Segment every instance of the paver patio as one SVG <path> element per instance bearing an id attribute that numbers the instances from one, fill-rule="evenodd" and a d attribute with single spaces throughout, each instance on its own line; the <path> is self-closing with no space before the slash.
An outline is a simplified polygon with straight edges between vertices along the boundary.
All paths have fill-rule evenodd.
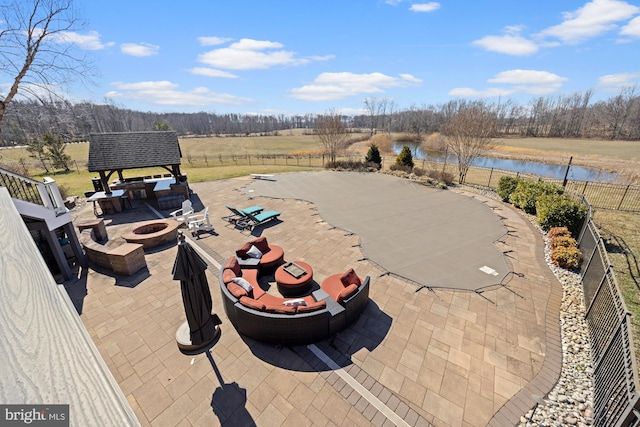
<path id="1" fill-rule="evenodd" d="M 190 185 L 203 206 L 209 206 L 215 233 L 190 240 L 207 255 L 210 267 L 207 273 L 216 311 L 223 320 L 221 338 L 210 352 L 188 357 L 178 351 L 174 333 L 184 319 L 179 283 L 170 277 L 177 246 L 146 252 L 147 269 L 131 277 L 114 276 L 107 270 L 90 270 L 77 282 L 66 285 L 88 330 L 143 425 L 340 425 L 420 425 L 453 426 L 512 425 L 556 382 L 561 360 L 558 317 L 561 287 L 545 263 L 541 236 L 522 215 L 508 206 L 472 193 L 461 192 L 475 202 L 492 206 L 510 232 L 498 243 L 514 272 L 505 285 L 492 287 L 479 292 L 420 288 L 414 283 L 387 274 L 363 256 L 358 236 L 327 224 L 310 201 L 259 197 L 250 199 L 250 177 Z M 370 303 L 357 323 L 331 341 L 308 346 L 278 348 L 241 337 L 226 318 L 220 300 L 217 266 L 251 236 L 229 226 L 221 217 L 227 214 L 226 203 L 240 208 L 255 204 L 281 212 L 281 221 L 254 230 L 286 249 L 286 258 L 306 261 L 314 267 L 314 280 L 319 283 L 328 275 L 353 267 L 362 276 L 371 276 Z M 110 239 L 133 227 L 131 223 L 155 218 L 154 211 L 138 200 L 132 210 L 105 218 Z M 88 204 L 74 212 L 75 217 L 91 217 L 94 211 Z"/>

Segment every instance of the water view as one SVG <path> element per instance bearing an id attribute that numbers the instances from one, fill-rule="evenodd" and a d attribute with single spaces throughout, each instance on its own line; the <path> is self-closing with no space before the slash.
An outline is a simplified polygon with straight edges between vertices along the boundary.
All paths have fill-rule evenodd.
<path id="1" fill-rule="evenodd" d="M 553 179 L 563 179 L 567 169 L 567 165 L 551 164 L 533 161 L 526 161 L 485 157 L 479 157 L 472 162 L 472 166 L 487 168 L 492 168 L 528 174 L 532 174 Z M 618 177 L 617 173 L 606 172 L 593 168 L 571 165 L 567 178 L 576 181 L 609 182 L 615 182 Z M 423 151 L 418 145 L 406 144 L 394 144 L 394 153 L 399 154 L 402 149 L 403 145 L 409 145 L 415 160 L 423 160 L 439 162 L 444 162 L 445 158 L 444 153 L 439 152 Z M 455 155 L 449 154 L 447 157 L 447 163 L 457 163 Z"/>

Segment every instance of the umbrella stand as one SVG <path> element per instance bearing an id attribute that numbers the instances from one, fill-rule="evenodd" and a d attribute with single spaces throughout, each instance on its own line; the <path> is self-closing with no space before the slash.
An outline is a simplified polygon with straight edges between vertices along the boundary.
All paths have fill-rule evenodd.
<path id="1" fill-rule="evenodd" d="M 187 320 L 176 330 L 176 341 L 181 351 L 192 352 L 209 348 L 219 336 L 221 320 L 212 310 L 212 300 L 205 271 L 207 267 L 206 263 L 195 251 L 191 245 L 187 243 L 183 233 L 179 231 L 178 240 L 178 249 L 172 272 L 174 281 L 179 279 L 183 303 Z"/>

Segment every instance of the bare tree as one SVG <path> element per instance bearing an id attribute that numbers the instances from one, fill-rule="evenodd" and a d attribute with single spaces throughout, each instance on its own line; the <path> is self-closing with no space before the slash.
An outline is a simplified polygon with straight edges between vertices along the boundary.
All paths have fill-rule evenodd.
<path id="1" fill-rule="evenodd" d="M 316 118 L 314 129 L 314 135 L 319 139 L 323 146 L 325 152 L 328 156 L 330 162 L 335 162 L 339 150 L 346 139 L 348 132 L 347 126 L 343 123 L 342 116 L 332 110 L 327 113 Z"/>
<path id="2" fill-rule="evenodd" d="M 492 147 L 492 142 L 497 130 L 497 118 L 495 113 L 491 107 L 482 102 L 478 102 L 464 106 L 455 113 L 442 127 L 442 133 L 446 138 L 446 145 L 447 151 L 452 153 L 456 156 L 458 164 L 459 182 L 463 183 L 472 161 L 487 151 Z"/>
<path id="3" fill-rule="evenodd" d="M 386 119 L 387 107 L 390 102 L 390 100 L 386 98 L 379 99 L 374 97 L 369 98 L 365 98 L 364 101 L 365 108 L 369 116 L 369 121 L 370 135 L 373 136 L 380 128 L 384 128 L 384 124 Z"/>
<path id="4" fill-rule="evenodd" d="M 47 101 L 56 95 L 55 86 L 64 85 L 74 77 L 86 79 L 89 74 L 87 70 L 87 63 L 83 55 L 75 49 L 70 36 L 84 24 L 77 18 L 73 9 L 73 0 L 11 0 L 3 2 L 0 8 L 2 27 L 0 31 L 0 75 L 10 76 L 12 82 L 7 94 L 0 94 L 0 128 L 7 108 L 19 91 L 28 93 L 36 99 Z"/>

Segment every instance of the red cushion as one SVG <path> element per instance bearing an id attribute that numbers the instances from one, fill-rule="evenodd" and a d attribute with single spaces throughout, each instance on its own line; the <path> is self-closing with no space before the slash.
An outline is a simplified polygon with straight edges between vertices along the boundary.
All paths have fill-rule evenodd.
<path id="1" fill-rule="evenodd" d="M 239 302 L 243 305 L 250 308 L 257 310 L 263 311 L 266 308 L 264 304 L 254 299 L 244 296 L 240 298 Z"/>
<path id="2" fill-rule="evenodd" d="M 224 267 L 226 269 L 228 268 L 232 270 L 236 275 L 237 276 L 241 276 L 241 267 L 236 257 L 235 256 L 231 256 L 227 261 Z"/>
<path id="3" fill-rule="evenodd" d="M 248 296 L 248 294 L 246 290 L 240 286 L 233 282 L 229 282 L 227 285 L 227 288 L 232 295 L 237 298 L 240 298 L 244 296 Z"/>
<path id="4" fill-rule="evenodd" d="M 246 259 L 248 258 L 247 251 L 249 251 L 252 245 L 248 242 L 247 242 L 241 246 L 237 251 L 236 249 L 236 255 L 241 258 Z"/>
<path id="5" fill-rule="evenodd" d="M 340 278 L 341 281 L 345 287 L 351 284 L 356 284 L 354 285 L 360 286 L 361 282 L 360 278 L 357 275 L 353 269 L 354 268 L 351 268 L 344 273 L 343 273 L 341 277 Z"/>
<path id="6" fill-rule="evenodd" d="M 226 267 L 223 271 L 222 279 L 225 284 L 227 284 L 231 282 L 234 278 L 238 277 L 236 273 L 232 270 Z"/>
<path id="7" fill-rule="evenodd" d="M 264 254 L 268 252 L 269 252 L 269 246 L 266 237 L 262 236 L 255 239 L 248 243 L 253 245 L 258 249 Z"/>
<path id="8" fill-rule="evenodd" d="M 344 300 L 348 298 L 356 292 L 358 288 L 358 286 L 354 284 L 350 284 L 350 285 L 344 288 L 338 295 L 336 301 L 341 304 Z"/>
<path id="9" fill-rule="evenodd" d="M 326 301 L 322 300 L 319 300 L 321 301 L 314 302 L 305 306 L 304 305 L 298 306 L 297 307 L 297 313 L 301 313 L 310 312 L 323 309 L 326 308 Z"/>
<path id="10" fill-rule="evenodd" d="M 296 308 L 295 306 L 273 305 L 267 305 L 266 307 L 266 311 L 275 313 L 284 314 L 295 314 L 296 312 Z"/>

